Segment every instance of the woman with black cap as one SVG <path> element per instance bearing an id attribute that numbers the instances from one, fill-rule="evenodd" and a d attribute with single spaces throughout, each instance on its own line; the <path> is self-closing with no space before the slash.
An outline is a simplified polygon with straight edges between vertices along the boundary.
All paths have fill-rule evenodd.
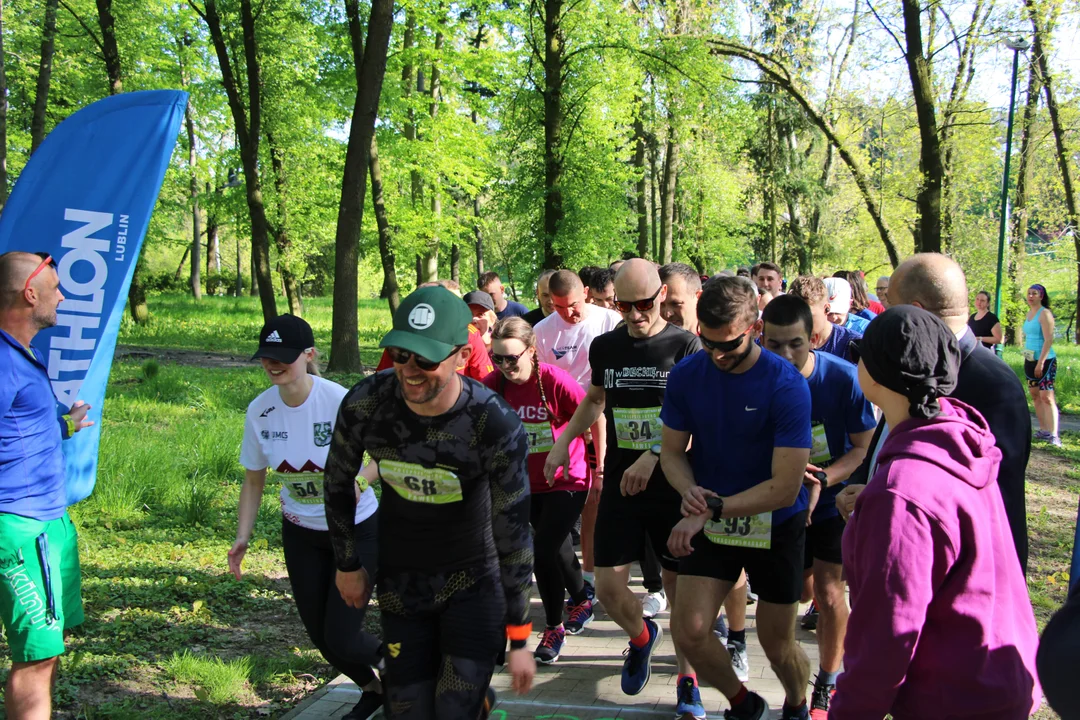
<path id="1" fill-rule="evenodd" d="M 237 538 L 228 555 L 229 569 L 239 581 L 241 569 L 261 503 L 268 467 L 281 484 L 282 542 L 288 574 L 297 610 L 309 636 L 326 660 L 365 691 L 356 705 L 344 718 L 351 720 L 367 720 L 383 703 L 380 683 L 371 666 L 378 663 L 379 640 L 364 631 L 364 610 L 347 606 L 336 587 L 336 563 L 329 536 L 323 497 L 323 471 L 341 399 L 348 393 L 344 387 L 319 377 L 312 330 L 305 320 L 287 313 L 264 324 L 254 359 L 259 359 L 272 386 L 251 402 L 247 410 L 240 460 L 246 471 L 240 497 Z M 374 575 L 377 565 L 377 501 L 367 482 L 376 477 L 373 464 L 369 475 L 356 487 L 355 540 L 368 572 Z"/>
<path id="2" fill-rule="evenodd" d="M 997 479 L 1001 455 L 983 417 L 971 407 L 946 397 L 955 388 L 960 356 L 956 338 L 940 319 L 919 307 L 904 305 L 889 309 L 870 324 L 860 346 L 859 383 L 867 399 L 883 409 L 890 431 L 880 450 L 871 481 L 856 502 L 843 537 L 843 562 L 849 584 L 852 608 L 845 644 L 845 664 L 829 714 L 830 719 L 882 717 L 974 717 L 1005 720 L 1026 718 L 1037 708 L 1041 694 L 1034 669 L 1037 635 L 1032 608 L 1011 536 Z"/>

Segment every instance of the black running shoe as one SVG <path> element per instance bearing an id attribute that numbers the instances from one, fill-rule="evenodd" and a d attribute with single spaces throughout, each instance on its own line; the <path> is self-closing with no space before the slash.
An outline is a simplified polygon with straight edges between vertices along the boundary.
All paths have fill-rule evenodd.
<path id="1" fill-rule="evenodd" d="M 346 714 L 342 716 L 342 720 L 367 720 L 375 714 L 384 704 L 384 694 L 368 691 L 364 691 L 360 699 L 352 709 Z"/>

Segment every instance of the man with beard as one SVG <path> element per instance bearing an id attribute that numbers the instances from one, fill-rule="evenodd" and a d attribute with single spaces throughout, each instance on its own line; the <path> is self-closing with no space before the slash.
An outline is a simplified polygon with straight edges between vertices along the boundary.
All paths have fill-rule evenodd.
<path id="1" fill-rule="evenodd" d="M 11 653 L 12 665 L 5 691 L 6 716 L 20 720 L 42 720 L 51 717 L 51 690 L 56 678 L 58 656 L 64 652 L 64 631 L 84 622 L 76 530 L 66 510 L 65 466 L 60 442 L 93 423 L 85 419 L 90 407 L 79 400 L 63 415 L 52 389 L 43 355 L 30 344 L 40 330 L 57 325 L 57 307 L 64 299 L 54 261 L 45 253 L 8 252 L 0 256 L 0 614 Z"/>
<path id="2" fill-rule="evenodd" d="M 795 617 L 802 588 L 807 497 L 803 482 L 811 448 L 810 393 L 807 383 L 791 363 L 763 349 L 754 341 L 761 329 L 755 285 L 743 278 L 715 278 L 706 285 L 698 304 L 699 335 L 705 350 L 678 364 L 669 375 L 661 418 L 663 422 L 662 465 L 669 483 L 682 495 L 683 520 L 673 529 L 667 547 L 680 559 L 677 594 L 672 615 L 672 633 L 701 678 L 718 688 L 730 702 L 729 720 L 768 718 L 768 706 L 758 694 L 748 692 L 733 670 L 730 656 L 712 632 L 715 616 L 744 569 L 753 580 L 758 597 L 757 630 L 764 650 L 786 693 L 782 719 L 807 719 L 806 697 L 810 663 L 794 637 Z M 686 450 L 692 436 L 694 441 L 692 461 Z"/>
<path id="3" fill-rule="evenodd" d="M 377 373 L 356 384 L 342 402 L 325 466 L 326 515 L 338 568 L 337 587 L 349 606 L 364 607 L 372 587 L 354 546 L 355 480 L 366 452 L 372 457 L 383 485 L 380 511 L 378 596 L 382 617 L 386 665 L 384 679 L 387 717 L 411 720 L 471 720 L 487 716 L 495 700 L 488 686 L 498 657 L 509 637 L 508 666 L 515 690 L 527 693 L 535 673 L 535 660 L 525 644 L 531 633 L 529 598 L 533 565 L 529 518 L 528 444 L 519 417 L 492 390 L 454 371 L 467 361 L 470 308 L 460 299 L 442 287 L 424 287 L 407 297 L 394 315 L 393 329 L 381 341 L 393 359 L 393 370 Z"/>

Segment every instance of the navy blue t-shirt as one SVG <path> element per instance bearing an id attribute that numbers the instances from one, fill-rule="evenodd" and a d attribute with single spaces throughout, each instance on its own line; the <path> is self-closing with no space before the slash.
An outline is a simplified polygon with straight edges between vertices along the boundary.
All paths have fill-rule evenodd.
<path id="1" fill-rule="evenodd" d="M 791 363 L 762 348 L 760 356 L 753 366 L 743 374 L 726 373 L 717 368 L 707 352 L 698 352 L 680 362 L 670 371 L 661 416 L 664 426 L 693 434 L 691 463 L 697 485 L 729 497 L 771 479 L 773 449 L 777 447 L 811 448 L 810 416 L 811 404 L 807 382 Z M 804 486 L 793 506 L 773 511 L 774 526 L 808 507 L 808 495 Z"/>
<path id="2" fill-rule="evenodd" d="M 876 429 L 877 421 L 874 416 L 872 404 L 865 398 L 857 381 L 857 366 L 831 355 L 819 351 L 814 353 L 815 367 L 807 381 L 810 389 L 812 431 L 815 440 L 811 452 L 811 465 L 826 466 L 851 450 L 850 435 Z M 838 514 L 835 504 L 836 495 L 843 489 L 844 482 L 823 490 L 812 517 L 814 521 L 828 519 Z M 822 431 L 827 448 L 823 447 L 819 438 Z"/>
<path id="3" fill-rule="evenodd" d="M 524 317 L 529 311 L 527 307 L 520 303 L 508 300 L 507 305 L 502 312 L 496 311 L 497 318 L 500 320 L 509 317 Z"/>
<path id="4" fill-rule="evenodd" d="M 850 361 L 848 346 L 851 341 L 860 340 L 863 334 L 845 327 L 833 324 L 831 333 L 829 338 L 823 346 L 817 349 L 819 352 L 826 353 Z"/>

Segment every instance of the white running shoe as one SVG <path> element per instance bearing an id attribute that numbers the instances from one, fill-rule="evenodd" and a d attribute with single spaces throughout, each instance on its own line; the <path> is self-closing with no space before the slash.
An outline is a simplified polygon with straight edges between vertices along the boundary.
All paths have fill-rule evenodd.
<path id="1" fill-rule="evenodd" d="M 667 608 L 667 601 L 665 591 L 661 591 L 653 593 L 648 593 L 642 601 L 643 616 L 651 619 Z"/>
<path id="2" fill-rule="evenodd" d="M 735 642 L 728 642 L 727 648 L 731 656 L 732 665 L 738 680 L 744 682 L 748 682 L 750 668 L 746 651 L 746 647 L 745 643 Z"/>

